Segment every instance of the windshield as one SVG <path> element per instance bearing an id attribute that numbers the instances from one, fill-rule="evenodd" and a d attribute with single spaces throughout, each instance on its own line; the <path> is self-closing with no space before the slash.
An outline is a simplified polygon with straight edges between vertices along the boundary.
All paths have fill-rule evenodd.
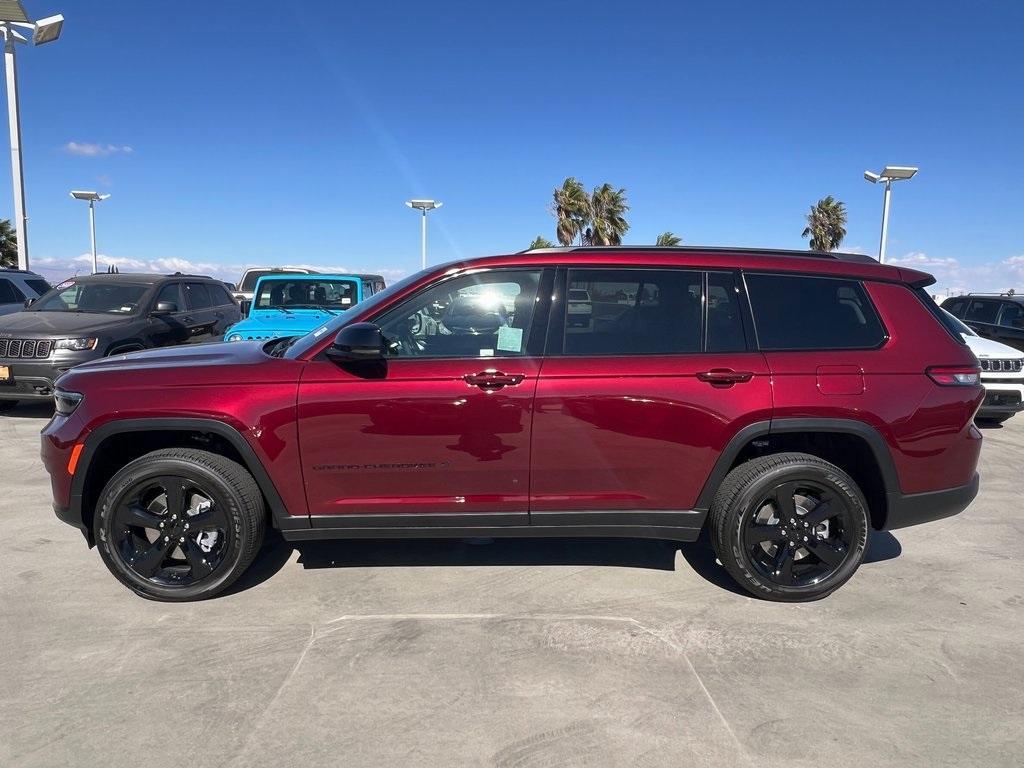
<path id="1" fill-rule="evenodd" d="M 242 292 L 252 292 L 260 278 L 280 274 L 288 270 L 274 269 L 257 269 L 247 271 L 243 276 L 241 281 L 238 286 L 238 290 Z"/>
<path id="2" fill-rule="evenodd" d="M 326 334 L 335 335 L 338 330 L 350 320 L 353 315 L 352 310 L 347 311 L 331 319 L 326 323 L 307 334 L 296 338 L 284 356 L 294 358 L 301 356 L 317 343 Z M 429 271 L 434 271 L 437 267 L 432 267 L 404 278 L 381 291 L 366 299 L 358 305 L 361 314 L 363 310 L 372 309 L 387 302 L 396 294 L 401 292 Z"/>
<path id="3" fill-rule="evenodd" d="M 30 307 L 28 311 L 75 312 L 126 314 L 134 312 L 138 308 L 139 303 L 151 286 L 147 284 L 131 283 L 122 283 L 105 280 L 101 282 L 78 282 L 71 280 L 63 283 L 41 298 Z"/>
<path id="4" fill-rule="evenodd" d="M 258 293 L 254 298 L 253 309 L 273 309 L 320 308 L 343 311 L 354 305 L 358 300 L 358 282 L 354 279 L 300 279 L 282 278 L 262 279 L 259 285 Z"/>

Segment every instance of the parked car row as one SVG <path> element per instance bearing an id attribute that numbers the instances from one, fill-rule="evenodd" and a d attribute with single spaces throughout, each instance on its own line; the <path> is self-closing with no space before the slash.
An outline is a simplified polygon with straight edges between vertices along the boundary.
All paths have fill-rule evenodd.
<path id="1" fill-rule="evenodd" d="M 313 275 L 309 270 L 247 270 L 240 284 L 251 284 L 258 298 L 256 312 L 248 319 L 224 282 L 205 276 L 110 273 L 71 278 L 53 287 L 36 274 L 11 269 L 0 272 L 0 411 L 8 410 L 22 400 L 53 400 L 55 379 L 73 367 L 95 359 L 162 347 L 228 340 L 265 339 L 303 334 L 385 287 L 380 275 Z"/>

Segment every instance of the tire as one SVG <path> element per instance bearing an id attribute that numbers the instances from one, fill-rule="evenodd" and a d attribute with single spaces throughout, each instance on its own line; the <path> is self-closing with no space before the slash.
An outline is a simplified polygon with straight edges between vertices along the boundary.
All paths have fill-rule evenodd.
<path id="1" fill-rule="evenodd" d="M 94 521 L 95 538 L 104 564 L 119 581 L 142 597 L 165 602 L 182 602 L 210 598 L 224 591 L 248 568 L 258 552 L 264 535 L 266 517 L 262 496 L 254 480 L 245 468 L 223 456 L 200 450 L 175 448 L 153 451 L 127 464 L 112 477 L 101 493 Z M 172 543 L 175 537 L 184 544 Z"/>
<path id="2" fill-rule="evenodd" d="M 866 553 L 869 520 L 866 500 L 857 485 L 842 469 L 817 457 L 801 453 L 780 453 L 749 461 L 729 472 L 716 494 L 709 513 L 710 538 L 718 558 L 733 578 L 747 591 L 765 599 L 786 602 L 812 601 L 828 596 L 855 574 Z"/>
<path id="3" fill-rule="evenodd" d="M 11 410 L 18 405 L 19 401 L 17 400 L 0 399 L 0 413 L 6 412 Z"/>

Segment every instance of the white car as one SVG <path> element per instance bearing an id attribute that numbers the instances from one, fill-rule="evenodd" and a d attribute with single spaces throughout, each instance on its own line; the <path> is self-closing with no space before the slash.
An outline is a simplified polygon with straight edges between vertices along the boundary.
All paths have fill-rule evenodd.
<path id="1" fill-rule="evenodd" d="M 568 297 L 567 318 L 569 327 L 578 326 L 589 327 L 592 319 L 592 304 L 591 297 L 588 291 L 584 289 L 574 289 L 570 288 Z"/>
<path id="2" fill-rule="evenodd" d="M 943 310 L 949 318 L 952 325 L 957 328 L 980 363 L 982 383 L 986 390 L 986 396 L 976 417 L 979 422 L 1002 423 L 1024 408 L 1024 353 L 1014 348 L 981 336 L 948 312 Z"/>

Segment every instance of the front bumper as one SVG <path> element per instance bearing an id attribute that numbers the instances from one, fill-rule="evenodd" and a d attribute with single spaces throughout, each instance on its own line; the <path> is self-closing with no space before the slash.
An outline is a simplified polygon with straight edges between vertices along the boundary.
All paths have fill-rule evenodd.
<path id="1" fill-rule="evenodd" d="M 1024 385 L 1016 384 L 1001 384 L 997 381 L 987 381 L 983 379 L 982 383 L 986 390 L 985 398 L 978 412 L 979 417 L 1012 415 L 1024 409 Z"/>
<path id="2" fill-rule="evenodd" d="M 945 490 L 914 494 L 889 493 L 888 498 L 888 512 L 885 529 L 890 530 L 902 528 L 945 518 L 958 514 L 968 507 L 978 493 L 980 481 L 979 473 L 975 472 L 971 481 L 966 485 Z"/>
<path id="3" fill-rule="evenodd" d="M 0 359 L 0 365 L 9 368 L 11 377 L 8 381 L 0 381 L 0 400 L 52 400 L 54 385 L 58 377 L 74 366 L 96 358 L 96 354 L 79 354 L 38 360 L 10 359 Z"/>

